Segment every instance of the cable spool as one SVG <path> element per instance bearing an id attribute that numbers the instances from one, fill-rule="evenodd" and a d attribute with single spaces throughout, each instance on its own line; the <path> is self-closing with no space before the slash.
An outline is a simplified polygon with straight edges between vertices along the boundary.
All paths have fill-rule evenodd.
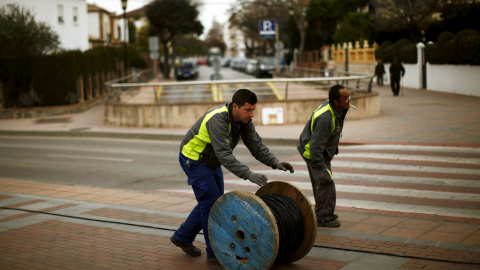
<path id="1" fill-rule="evenodd" d="M 303 192 L 293 185 L 283 181 L 272 181 L 259 188 L 255 194 L 244 191 L 234 191 L 226 193 L 217 200 L 211 209 L 208 227 L 211 246 L 219 262 L 227 269 L 269 269 L 276 261 L 287 262 L 294 262 L 304 257 L 312 248 L 316 237 L 317 221 L 313 206 Z M 302 229 L 303 233 L 297 234 Z M 298 214 L 293 213 L 298 210 Z"/>

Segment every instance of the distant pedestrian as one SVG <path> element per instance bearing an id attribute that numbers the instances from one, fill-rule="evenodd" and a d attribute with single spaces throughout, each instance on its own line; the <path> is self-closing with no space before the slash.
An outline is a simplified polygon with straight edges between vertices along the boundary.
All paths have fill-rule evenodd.
<path id="1" fill-rule="evenodd" d="M 268 149 L 255 129 L 252 119 L 256 108 L 257 96 L 248 89 L 240 89 L 233 96 L 231 102 L 209 110 L 195 123 L 187 133 L 181 143 L 179 158 L 180 164 L 188 178 L 188 185 L 191 185 L 198 203 L 184 222 L 171 238 L 172 243 L 182 248 L 184 252 L 191 256 L 201 256 L 201 251 L 196 247 L 192 243 L 199 232 L 203 229 L 207 254 L 207 262 L 219 264 L 211 247 L 208 234 L 208 221 L 210 210 L 217 199 L 224 194 L 224 180 L 221 165 L 238 177 L 252 182 L 260 186 L 266 184 L 268 179 L 265 175 L 252 172 L 247 166 L 236 159 L 232 152 L 241 139 L 252 155 L 259 161 L 273 169 L 294 172 L 292 165 L 286 162 L 281 162 Z"/>
<path id="2" fill-rule="evenodd" d="M 313 113 L 307 123 L 300 136 L 297 148 L 306 163 L 312 185 L 315 202 L 315 209 L 317 220 L 318 227 L 340 227 L 340 223 L 337 219 L 338 215 L 334 214 L 336 203 L 336 190 L 331 169 L 331 161 L 338 152 L 338 148 L 345 117 L 350 106 L 350 92 L 343 86 L 338 84 L 331 87 L 329 91 L 329 99 L 321 104 Z"/>
<path id="3" fill-rule="evenodd" d="M 381 59 L 378 59 L 377 66 L 376 64 L 375 70 L 375 74 L 377 78 L 377 83 L 379 86 L 383 86 L 384 84 L 383 77 L 385 73 L 385 68 L 383 63 Z"/>
<path id="4" fill-rule="evenodd" d="M 331 77 L 333 77 L 334 72 L 335 68 L 335 62 L 331 57 L 330 60 L 329 59 L 327 63 L 328 75 Z"/>
<path id="5" fill-rule="evenodd" d="M 319 67 L 321 70 L 321 75 L 326 76 L 326 72 L 327 62 L 321 57 L 319 61 Z"/>
<path id="6" fill-rule="evenodd" d="M 405 74 L 405 70 L 402 64 L 401 64 L 396 58 L 390 67 L 389 72 L 390 70 L 391 88 L 394 96 L 398 96 L 400 91 L 400 84 L 401 76 L 402 78 Z"/>

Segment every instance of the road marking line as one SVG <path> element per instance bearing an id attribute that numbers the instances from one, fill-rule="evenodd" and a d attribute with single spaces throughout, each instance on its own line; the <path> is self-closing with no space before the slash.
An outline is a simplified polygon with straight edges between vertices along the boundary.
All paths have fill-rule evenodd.
<path id="1" fill-rule="evenodd" d="M 361 209 L 380 210 L 392 212 L 413 213 L 455 217 L 472 218 L 477 219 L 480 215 L 480 210 L 464 209 L 442 207 L 424 206 L 420 205 L 402 204 L 384 202 L 368 201 L 359 200 L 337 199 L 337 207 L 347 207 Z M 193 194 L 193 189 L 161 189 L 162 192 L 171 192 L 187 194 Z M 311 203 L 315 203 L 315 199 L 311 196 L 307 196 Z M 241 179 L 234 180 L 236 184 L 242 183 Z M 245 185 L 258 186 L 249 182 L 243 184 Z M 230 190 L 225 190 L 226 194 Z"/>
<path id="2" fill-rule="evenodd" d="M 455 157 L 433 156 L 408 155 L 400 154 L 375 153 L 367 153 L 361 152 L 363 153 L 342 153 L 338 158 L 347 157 L 352 157 L 369 158 L 382 159 L 405 160 L 425 161 L 436 162 L 455 163 L 476 164 L 480 164 L 480 159 L 471 158 Z"/>
<path id="3" fill-rule="evenodd" d="M 270 87 L 275 96 L 276 96 L 277 100 L 284 100 L 284 97 L 280 94 L 279 93 L 279 92 L 275 85 L 271 82 L 266 82 L 266 85 Z"/>
<path id="4" fill-rule="evenodd" d="M 161 86 L 157 86 L 156 89 L 155 94 L 156 94 L 155 98 L 156 96 L 156 101 L 159 102 L 161 98 L 161 95 L 163 90 L 163 86 L 159 85 Z"/>
<path id="5" fill-rule="evenodd" d="M 212 84 L 211 87 L 212 98 L 214 102 L 222 102 L 224 101 L 222 89 L 217 86 L 217 84 Z"/>
<path id="6" fill-rule="evenodd" d="M 408 213 L 414 213 L 434 215 L 458 217 L 478 219 L 480 215 L 480 210 L 465 209 L 438 207 L 415 205 L 399 204 L 383 202 L 360 200 L 341 199 L 337 199 L 336 203 L 337 207 L 346 207 L 360 209 L 381 210 L 386 211 Z M 193 189 L 163 189 L 156 191 L 169 192 L 173 192 L 187 194 L 193 194 Z M 312 203 L 316 203 L 312 196 L 307 196 Z M 237 180 L 233 180 L 237 183 L 242 183 L 241 178 Z M 256 186 L 255 184 L 251 183 L 248 185 Z M 225 194 L 230 190 L 224 190 Z"/>
<path id="7" fill-rule="evenodd" d="M 425 151 L 446 152 L 470 153 L 480 153 L 480 148 L 472 148 L 458 147 L 436 146 L 425 146 L 403 145 L 353 145 L 351 146 L 341 146 L 341 149 L 351 149 L 366 150 L 364 149 L 373 150 L 392 150 L 415 151 Z"/>
<path id="8" fill-rule="evenodd" d="M 223 93 L 221 85 L 220 85 L 217 87 L 218 99 L 219 102 L 223 102 L 224 100 Z"/>
<path id="9" fill-rule="evenodd" d="M 480 169 L 451 168 L 438 167 L 426 166 L 404 165 L 392 164 L 384 164 L 365 162 L 336 161 L 331 163 L 334 168 L 344 167 L 345 168 L 353 168 L 364 169 L 377 170 L 398 171 L 421 172 L 438 173 L 461 174 L 480 175 Z M 305 165 L 305 161 L 295 161 L 293 162 L 289 162 L 293 165 Z"/>
<path id="10" fill-rule="evenodd" d="M 124 159 L 116 158 L 98 157 L 94 157 L 80 156 L 66 155 L 48 154 L 45 156 L 50 157 L 66 158 L 79 159 L 85 159 L 98 160 L 111 161 L 128 162 L 132 162 L 135 160 L 131 159 Z"/>
<path id="11" fill-rule="evenodd" d="M 436 178 L 420 177 L 398 176 L 382 175 L 362 174 L 337 172 L 333 172 L 334 179 L 341 179 L 352 180 L 365 181 L 388 182 L 404 183 L 421 184 L 433 185 L 448 186 L 456 186 L 465 187 L 480 188 L 480 182 L 478 181 L 455 179 L 446 179 Z M 255 170 L 255 172 L 268 175 L 273 175 L 277 176 L 281 175 L 285 176 L 286 174 L 285 172 L 277 170 Z M 308 170 L 298 170 L 296 169 L 294 174 L 287 174 L 289 178 L 290 177 L 309 177 Z"/>
<path id="12" fill-rule="evenodd" d="M 452 200 L 474 202 L 480 202 L 480 197 L 478 194 L 447 192 L 437 191 L 419 190 L 400 188 L 375 187 L 371 186 L 349 185 L 340 184 L 336 183 L 336 191 L 339 192 L 380 195 L 406 197 L 430 199 L 445 200 Z M 299 188 L 305 190 L 311 190 L 312 186 L 310 182 L 289 181 L 289 183 L 293 184 Z M 225 179 L 224 183 L 232 184 L 242 186 L 248 186 L 251 184 L 244 181 L 240 181 L 232 179 Z M 269 181 L 274 181 L 273 179 Z"/>

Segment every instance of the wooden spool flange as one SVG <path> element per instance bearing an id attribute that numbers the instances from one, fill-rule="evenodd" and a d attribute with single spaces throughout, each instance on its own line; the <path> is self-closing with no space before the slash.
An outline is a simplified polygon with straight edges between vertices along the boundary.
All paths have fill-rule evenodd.
<path id="1" fill-rule="evenodd" d="M 260 188 L 255 195 L 245 191 L 233 191 L 225 194 L 216 201 L 211 210 L 209 218 L 208 228 L 211 247 L 220 263 L 227 269 L 269 269 L 277 259 L 283 262 L 292 262 L 303 258 L 311 249 L 315 240 L 317 225 L 314 209 L 306 196 L 296 187 L 285 182 L 273 181 Z M 300 207 L 304 221 L 304 235 L 303 242 L 297 250 L 285 258 L 276 258 L 280 242 L 277 224 L 274 215 L 266 204 L 258 196 L 269 193 L 281 194 L 292 198 Z"/>

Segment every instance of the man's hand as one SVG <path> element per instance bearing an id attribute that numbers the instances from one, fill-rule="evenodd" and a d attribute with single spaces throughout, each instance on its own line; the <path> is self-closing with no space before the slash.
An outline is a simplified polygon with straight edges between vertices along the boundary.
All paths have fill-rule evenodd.
<path id="1" fill-rule="evenodd" d="M 275 165 L 277 169 L 285 171 L 289 170 L 292 174 L 294 171 L 293 167 L 290 163 L 286 162 L 282 162 L 278 161 Z"/>
<path id="2" fill-rule="evenodd" d="M 247 178 L 249 180 L 253 183 L 258 184 L 256 185 L 262 186 L 266 184 L 268 179 L 265 175 L 261 174 L 255 173 L 252 172 Z"/>

